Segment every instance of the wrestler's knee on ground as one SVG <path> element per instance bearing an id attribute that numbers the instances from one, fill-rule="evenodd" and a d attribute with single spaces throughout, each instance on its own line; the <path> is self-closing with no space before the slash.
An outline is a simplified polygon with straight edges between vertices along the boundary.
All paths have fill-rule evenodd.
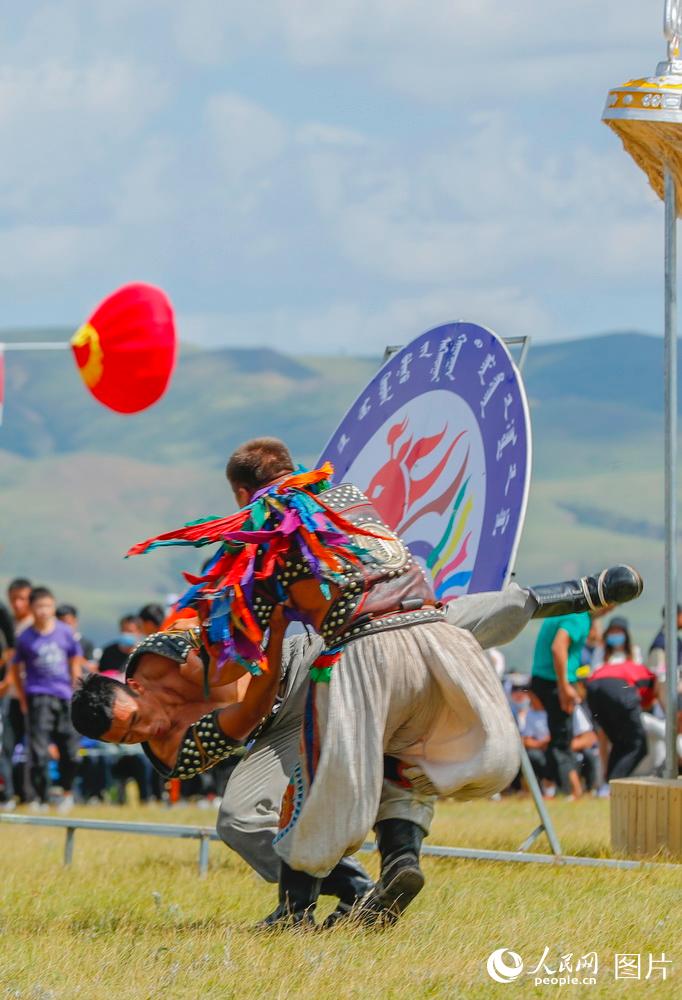
<path id="1" fill-rule="evenodd" d="M 274 823 L 269 817 L 246 816 L 231 808 L 229 797 L 225 795 L 218 815 L 216 827 L 218 835 L 225 844 L 233 850 L 262 877 L 268 882 L 278 882 L 280 862 L 274 850 L 272 841 L 275 833 Z"/>

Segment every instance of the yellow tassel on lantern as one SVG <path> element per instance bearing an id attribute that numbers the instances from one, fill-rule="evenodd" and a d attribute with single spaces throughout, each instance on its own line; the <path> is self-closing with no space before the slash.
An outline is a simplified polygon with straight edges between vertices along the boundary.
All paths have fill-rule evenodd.
<path id="1" fill-rule="evenodd" d="M 71 344 L 74 349 L 81 348 L 88 348 L 88 353 L 85 362 L 79 369 L 81 376 L 88 387 L 93 388 L 101 379 L 103 372 L 103 355 L 99 335 L 96 329 L 88 323 L 84 323 L 72 337 Z"/>

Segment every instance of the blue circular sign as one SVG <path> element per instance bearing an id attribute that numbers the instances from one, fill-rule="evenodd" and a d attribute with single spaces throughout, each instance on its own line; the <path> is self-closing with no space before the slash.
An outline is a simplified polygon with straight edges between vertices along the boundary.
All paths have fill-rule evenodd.
<path id="1" fill-rule="evenodd" d="M 401 536 L 432 578 L 436 596 L 444 603 L 463 594 L 502 589 L 511 572 L 524 520 L 530 479 L 531 441 L 528 406 L 521 378 L 505 344 L 492 331 L 472 323 L 458 322 L 427 331 L 391 357 L 358 397 L 327 444 L 320 460 L 334 464 L 334 482 L 352 481 L 367 494 L 386 523 Z"/>

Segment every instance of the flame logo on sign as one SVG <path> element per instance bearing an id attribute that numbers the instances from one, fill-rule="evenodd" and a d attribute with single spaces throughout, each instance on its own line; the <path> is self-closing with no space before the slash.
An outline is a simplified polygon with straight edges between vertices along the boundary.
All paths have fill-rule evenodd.
<path id="1" fill-rule="evenodd" d="M 471 533 L 467 528 L 474 501 L 469 494 L 470 478 L 467 474 L 470 452 L 469 445 L 453 477 L 449 463 L 456 446 L 466 437 L 467 431 L 462 431 L 449 442 L 448 424 L 436 435 L 419 437 L 416 441 L 408 434 L 409 420 L 406 416 L 403 422 L 392 424 L 385 439 L 389 449 L 389 457 L 374 476 L 365 492 L 386 524 L 402 536 L 428 514 L 444 515 L 452 507 L 445 529 L 439 541 L 433 548 L 424 540 L 417 538 L 407 543 L 414 554 L 423 557 L 431 573 L 436 597 L 444 602 L 456 595 L 450 591 L 465 587 L 471 578 L 472 570 L 462 568 L 468 557 Z M 427 473 L 422 471 L 430 460 L 432 466 Z"/>

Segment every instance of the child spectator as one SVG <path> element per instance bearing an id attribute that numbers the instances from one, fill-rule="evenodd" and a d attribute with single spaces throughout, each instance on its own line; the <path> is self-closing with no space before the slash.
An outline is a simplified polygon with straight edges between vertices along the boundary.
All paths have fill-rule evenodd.
<path id="1" fill-rule="evenodd" d="M 54 743 L 58 749 L 60 780 L 65 794 L 60 807 L 65 812 L 73 805 L 72 787 L 78 766 L 79 738 L 70 721 L 70 700 L 80 673 L 81 648 L 69 626 L 57 620 L 55 599 L 46 587 L 37 587 L 31 591 L 29 607 L 34 620 L 17 639 L 14 660 L 16 671 L 15 675 L 20 700 L 27 705 L 28 737 L 28 756 L 31 781 L 37 798 L 36 809 L 47 808 L 49 789 L 48 765 L 50 743 Z"/>

